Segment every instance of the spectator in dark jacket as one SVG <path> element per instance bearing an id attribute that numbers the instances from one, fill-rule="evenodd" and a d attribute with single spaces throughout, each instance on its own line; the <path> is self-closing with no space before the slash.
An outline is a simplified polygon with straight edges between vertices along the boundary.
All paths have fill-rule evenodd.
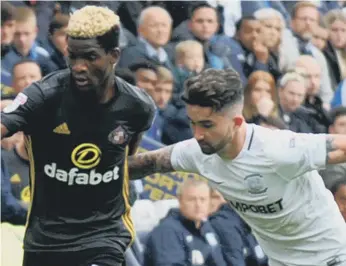
<path id="1" fill-rule="evenodd" d="M 50 23 L 49 28 L 49 36 L 43 44 L 43 48 L 47 50 L 50 56 L 50 61 L 49 59 L 50 67 L 50 71 L 61 70 L 67 68 L 67 64 L 65 58 L 67 54 L 67 39 L 66 30 L 69 20 L 69 16 L 62 14 L 57 14 Z"/>
<path id="2" fill-rule="evenodd" d="M 189 180 L 182 185 L 179 197 L 180 210 L 173 209 L 169 213 L 153 231 L 149 237 L 145 253 L 144 266 L 151 266 L 166 265 L 169 266 L 195 266 L 199 265 L 208 266 L 226 266 L 217 235 L 207 219 L 209 211 L 210 197 L 210 189 L 206 182 L 193 180 Z"/>
<path id="3" fill-rule="evenodd" d="M 138 42 L 136 45 L 125 48 L 122 52 L 118 66 L 124 68 L 125 68 L 139 61 L 146 60 L 158 65 L 163 65 L 172 71 L 173 65 L 171 62 L 172 57 L 164 47 L 169 42 L 172 25 L 172 20 L 168 12 L 164 8 L 153 6 L 155 7 L 149 7 L 143 10 L 139 18 L 138 27 Z"/>
<path id="4" fill-rule="evenodd" d="M 23 202 L 15 198 L 12 193 L 11 188 L 10 177 L 6 166 L 3 158 L 1 158 L 1 222 L 6 222 L 17 225 L 24 225 L 26 221 L 27 211 L 27 205 Z"/>
<path id="5" fill-rule="evenodd" d="M 343 177 L 334 182 L 330 190 L 331 190 L 332 193 L 338 206 L 343 217 L 346 223 L 346 176 Z"/>
<path id="6" fill-rule="evenodd" d="M 214 229 L 220 240 L 220 243 L 227 265 L 244 266 L 262 266 L 267 265 L 268 261 L 267 256 L 265 255 L 252 234 L 250 229 L 247 225 L 229 205 L 223 197 L 217 190 L 213 190 L 211 194 L 211 215 L 209 219 Z"/>

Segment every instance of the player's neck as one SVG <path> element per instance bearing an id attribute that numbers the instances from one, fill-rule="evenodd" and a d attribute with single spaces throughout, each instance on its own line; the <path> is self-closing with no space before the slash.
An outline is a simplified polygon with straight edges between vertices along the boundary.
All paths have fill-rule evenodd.
<path id="1" fill-rule="evenodd" d="M 233 137 L 223 150 L 218 154 L 221 158 L 228 160 L 232 160 L 236 158 L 242 150 L 244 146 L 246 139 L 247 128 L 247 124 L 244 122 L 235 133 Z"/>
<path id="2" fill-rule="evenodd" d="M 111 80 L 113 81 L 109 81 L 107 85 L 107 88 L 104 92 L 102 96 L 101 94 L 99 98 L 99 103 L 102 104 L 104 104 L 111 100 L 115 95 L 115 83 L 113 79 Z"/>

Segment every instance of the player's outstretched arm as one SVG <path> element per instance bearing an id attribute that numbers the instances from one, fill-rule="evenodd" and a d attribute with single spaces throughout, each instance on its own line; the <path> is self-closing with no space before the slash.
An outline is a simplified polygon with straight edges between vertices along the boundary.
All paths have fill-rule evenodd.
<path id="1" fill-rule="evenodd" d="M 342 134 L 338 135 L 327 135 L 326 138 L 326 148 L 327 152 L 326 155 L 327 156 L 326 160 L 327 164 L 336 164 L 346 162 L 346 135 L 340 135 Z"/>
<path id="2" fill-rule="evenodd" d="M 157 150 L 146 152 L 136 154 L 128 157 L 128 163 L 129 173 L 130 179 L 139 179 L 152 174 L 157 173 L 163 173 L 170 172 L 174 171 L 173 167 L 171 163 L 171 156 L 174 145 L 172 145 Z"/>

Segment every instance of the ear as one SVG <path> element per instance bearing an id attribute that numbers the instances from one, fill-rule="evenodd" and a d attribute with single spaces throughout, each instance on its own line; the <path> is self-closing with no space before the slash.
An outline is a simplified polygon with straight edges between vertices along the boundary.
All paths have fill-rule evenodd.
<path id="1" fill-rule="evenodd" d="M 120 56 L 120 49 L 118 48 L 114 48 L 114 49 L 110 51 L 111 59 L 112 64 L 114 65 L 118 63 Z"/>
<path id="2" fill-rule="evenodd" d="M 244 122 L 244 118 L 241 116 L 236 115 L 236 116 L 233 117 L 233 120 L 235 127 L 240 127 Z"/>
<path id="3" fill-rule="evenodd" d="M 335 134 L 334 126 L 332 125 L 328 127 L 330 128 L 328 130 L 330 135 L 331 134 Z"/>

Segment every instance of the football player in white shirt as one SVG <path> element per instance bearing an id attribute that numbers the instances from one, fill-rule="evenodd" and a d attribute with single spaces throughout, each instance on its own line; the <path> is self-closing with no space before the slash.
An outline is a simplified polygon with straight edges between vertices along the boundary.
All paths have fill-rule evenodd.
<path id="1" fill-rule="evenodd" d="M 249 224 L 263 249 L 270 259 L 270 266 L 284 265 L 289 266 L 346 266 L 346 226 L 331 193 L 326 189 L 317 169 L 324 167 L 326 163 L 338 163 L 346 161 L 346 135 L 300 134 L 285 130 L 272 130 L 252 124 L 247 124 L 242 116 L 243 102 L 243 89 L 237 73 L 232 70 L 221 70 L 209 69 L 187 80 L 182 98 L 187 103 L 187 111 L 194 133 L 194 138 L 154 151 L 142 153 L 129 157 L 129 170 L 131 179 L 136 179 L 153 173 L 162 172 L 181 171 L 197 173 L 207 178 L 211 186 L 218 189 L 243 219 Z"/>

